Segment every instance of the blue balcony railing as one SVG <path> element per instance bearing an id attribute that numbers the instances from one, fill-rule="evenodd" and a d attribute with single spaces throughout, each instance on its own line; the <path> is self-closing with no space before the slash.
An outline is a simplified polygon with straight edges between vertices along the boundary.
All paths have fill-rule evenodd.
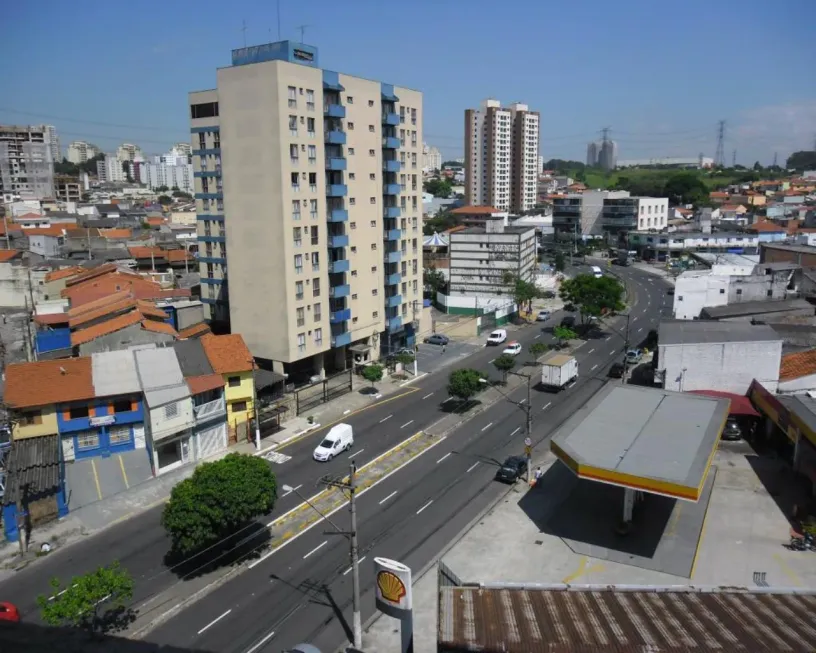
<path id="1" fill-rule="evenodd" d="M 401 207 L 385 207 L 384 210 L 384 218 L 399 218 L 401 214 Z"/>
<path id="2" fill-rule="evenodd" d="M 401 237 L 401 231 L 398 229 L 391 229 L 384 232 L 384 239 L 388 241 L 398 241 Z"/>
<path id="3" fill-rule="evenodd" d="M 202 263 L 207 263 L 225 265 L 226 263 L 226 258 L 221 257 L 217 257 L 199 256 L 197 260 Z"/>
<path id="4" fill-rule="evenodd" d="M 384 184 L 383 189 L 384 195 L 398 195 L 400 192 L 400 184 Z"/>
<path id="5" fill-rule="evenodd" d="M 328 215 L 328 222 L 344 222 L 348 220 L 348 211 L 344 209 L 330 209 Z"/>
<path id="6" fill-rule="evenodd" d="M 388 307 L 399 307 L 402 303 L 402 295 L 394 295 L 387 298 L 385 305 Z"/>
<path id="7" fill-rule="evenodd" d="M 402 328 L 402 321 L 401 317 L 386 318 L 386 326 L 389 332 L 393 332 L 398 331 Z"/>
<path id="8" fill-rule="evenodd" d="M 191 153 L 195 156 L 203 156 L 216 155 L 220 155 L 222 149 L 218 148 L 206 148 L 204 149 L 193 149 Z"/>
<path id="9" fill-rule="evenodd" d="M 345 132 L 338 130 L 333 130 L 325 132 L 325 142 L 329 144 L 343 145 L 346 144 L 346 136 Z"/>
<path id="10" fill-rule="evenodd" d="M 330 324 L 336 324 L 347 321 L 351 319 L 351 309 L 344 309 L 330 313 Z"/>
<path id="11" fill-rule="evenodd" d="M 347 166 L 346 159 L 337 157 L 326 158 L 326 169 L 334 171 L 341 171 L 346 170 Z"/>
<path id="12" fill-rule="evenodd" d="M 401 273 L 393 273 L 385 277 L 385 285 L 398 285 L 401 281 Z"/>
<path id="13" fill-rule="evenodd" d="M 384 261 L 387 263 L 398 263 L 401 259 L 401 252 L 397 251 L 392 251 L 394 252 L 389 252 L 384 255 Z"/>
<path id="14" fill-rule="evenodd" d="M 331 336 L 331 341 L 332 347 L 338 347 L 345 346 L 351 343 L 351 335 L 349 332 Z"/>
<path id="15" fill-rule="evenodd" d="M 194 177 L 199 178 L 215 178 L 221 176 L 221 170 L 213 170 L 211 171 L 207 170 L 198 171 L 194 172 Z"/>
<path id="16" fill-rule="evenodd" d="M 350 285 L 346 284 L 330 287 L 329 293 L 330 297 L 335 298 L 340 298 L 348 296 L 350 293 Z"/>
<path id="17" fill-rule="evenodd" d="M 388 149 L 398 149 L 400 145 L 400 140 L 396 137 L 392 137 L 384 137 L 382 144 L 383 148 Z"/>
<path id="18" fill-rule="evenodd" d="M 349 242 L 349 236 L 344 234 L 342 235 L 329 235 L 329 248 L 339 248 L 348 246 Z"/>
<path id="19" fill-rule="evenodd" d="M 385 111 L 382 115 L 382 124 L 391 126 L 395 126 L 400 124 L 400 118 L 398 114 L 391 112 Z"/>
<path id="20" fill-rule="evenodd" d="M 346 259 L 339 260 L 333 261 L 329 263 L 329 271 L 332 273 L 348 272 L 350 268 L 350 262 Z"/>
<path id="21" fill-rule="evenodd" d="M 399 161 L 395 160 L 383 160 L 383 171 L 395 173 L 400 171 L 401 165 Z"/>
<path id="22" fill-rule="evenodd" d="M 328 117 L 337 118 L 341 118 L 341 119 L 346 117 L 346 110 L 345 106 L 334 103 L 324 105 L 324 115 Z"/>
<path id="23" fill-rule="evenodd" d="M 329 197 L 343 197 L 347 195 L 348 189 L 346 185 L 342 184 L 329 184 L 327 186 L 326 195 Z"/>
<path id="24" fill-rule="evenodd" d="M 223 192 L 208 192 L 206 193 L 195 193 L 195 199 L 218 200 L 223 200 Z"/>

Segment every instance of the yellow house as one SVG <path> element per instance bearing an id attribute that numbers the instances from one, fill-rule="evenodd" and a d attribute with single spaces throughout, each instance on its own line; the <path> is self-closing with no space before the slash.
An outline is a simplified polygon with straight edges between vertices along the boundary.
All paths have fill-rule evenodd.
<path id="1" fill-rule="evenodd" d="M 227 407 L 227 420 L 230 430 L 231 441 L 236 441 L 244 435 L 250 437 L 250 423 L 254 416 L 255 387 L 254 382 L 254 359 L 240 334 L 219 335 L 207 334 L 200 339 L 206 355 L 214 372 L 222 376 L 225 383 L 225 396 Z"/>

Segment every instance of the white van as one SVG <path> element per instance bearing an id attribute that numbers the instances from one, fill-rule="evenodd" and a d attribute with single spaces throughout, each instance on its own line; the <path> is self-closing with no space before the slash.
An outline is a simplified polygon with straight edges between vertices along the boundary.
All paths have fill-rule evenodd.
<path id="1" fill-rule="evenodd" d="M 487 345 L 491 345 L 496 346 L 506 341 L 507 337 L 507 332 L 503 329 L 497 329 L 492 332 L 489 336 L 487 340 Z"/>
<path id="2" fill-rule="evenodd" d="M 338 424 L 331 428 L 330 430 L 314 451 L 313 456 L 314 460 L 321 462 L 325 462 L 330 460 L 339 454 L 350 449 L 354 443 L 352 426 L 347 424 Z"/>
<path id="3" fill-rule="evenodd" d="M 597 278 L 601 278 L 603 275 L 601 268 L 597 266 L 591 266 L 591 271 L 594 277 Z"/>

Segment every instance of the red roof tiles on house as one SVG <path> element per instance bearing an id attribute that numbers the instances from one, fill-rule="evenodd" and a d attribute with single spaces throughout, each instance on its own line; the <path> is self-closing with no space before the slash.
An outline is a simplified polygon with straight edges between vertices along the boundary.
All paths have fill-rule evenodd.
<path id="1" fill-rule="evenodd" d="M 49 361 L 10 364 L 6 369 L 5 390 L 4 401 L 13 408 L 24 408 L 49 405 L 57 403 L 92 399 L 95 395 L 92 379 L 92 366 L 90 356 L 70 359 L 61 359 Z"/>
<path id="2" fill-rule="evenodd" d="M 760 221 L 748 226 L 746 230 L 752 232 L 773 233 L 784 233 L 785 229 L 779 225 L 769 221 Z"/>
<path id="3" fill-rule="evenodd" d="M 81 273 L 84 269 L 78 266 L 72 266 L 52 271 L 46 274 L 45 281 L 50 282 L 59 280 L 71 277 Z"/>
<path id="4" fill-rule="evenodd" d="M 250 352 L 240 334 L 217 335 L 207 334 L 201 338 L 205 353 L 214 371 L 220 374 L 236 373 L 254 370 L 254 361 Z"/>
<path id="5" fill-rule="evenodd" d="M 206 334 L 211 332 L 210 327 L 206 323 L 202 322 L 191 326 L 184 329 L 180 330 L 179 335 L 182 338 L 192 338 Z"/>
<path id="6" fill-rule="evenodd" d="M 174 337 L 178 337 L 177 331 L 169 324 L 165 322 L 161 322 L 151 319 L 142 320 L 142 328 L 146 330 L 158 333 L 163 333 Z"/>
<path id="7" fill-rule="evenodd" d="M 166 259 L 165 251 L 158 247 L 132 247 L 127 249 L 132 257 L 138 259 Z"/>
<path id="8" fill-rule="evenodd" d="M 59 324 L 69 324 L 69 318 L 67 313 L 54 313 L 52 314 L 46 314 L 36 315 L 32 318 L 36 324 L 43 326 L 51 326 Z"/>
<path id="9" fill-rule="evenodd" d="M 125 228 L 110 228 L 108 229 L 100 229 L 100 234 L 103 238 L 108 239 L 128 239 L 132 237 L 132 230 Z"/>
<path id="10" fill-rule="evenodd" d="M 499 212 L 499 210 L 490 206 L 464 206 L 452 210 L 451 213 L 457 215 L 488 215 Z"/>
<path id="11" fill-rule="evenodd" d="M 89 327 L 75 331 L 71 335 L 71 342 L 72 346 L 77 346 L 91 341 L 95 339 L 118 331 L 138 323 L 142 320 L 142 314 L 138 311 L 133 311 L 128 313 Z"/>
<path id="12" fill-rule="evenodd" d="M 0 262 L 9 262 L 13 260 L 22 256 L 22 251 L 13 249 L 5 249 L 0 251 Z"/>
<path id="13" fill-rule="evenodd" d="M 781 360 L 779 378 L 780 382 L 811 375 L 816 374 L 816 349 L 812 349 L 806 351 L 783 355 Z"/>
<path id="14" fill-rule="evenodd" d="M 192 395 L 200 394 L 206 392 L 219 388 L 223 388 L 225 384 L 223 377 L 219 374 L 210 374 L 191 377 L 185 379 Z"/>

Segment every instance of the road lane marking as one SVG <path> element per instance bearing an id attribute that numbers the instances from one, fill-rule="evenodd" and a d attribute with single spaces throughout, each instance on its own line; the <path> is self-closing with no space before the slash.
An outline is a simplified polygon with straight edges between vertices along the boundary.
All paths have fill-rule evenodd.
<path id="1" fill-rule="evenodd" d="M 468 473 L 474 469 L 479 465 L 479 462 L 476 462 L 470 467 L 465 471 Z"/>
<path id="2" fill-rule="evenodd" d="M 363 448 L 356 452 L 349 455 L 348 458 L 353 458 L 358 455 L 362 453 L 365 449 Z"/>
<path id="3" fill-rule="evenodd" d="M 380 423 L 382 423 L 386 421 L 392 417 L 393 416 L 392 414 L 380 420 Z"/>
<path id="4" fill-rule="evenodd" d="M 418 510 L 417 510 L 416 514 L 420 514 L 422 512 L 433 503 L 433 500 L 430 500 Z"/>
<path id="5" fill-rule="evenodd" d="M 443 461 L 453 453 L 451 452 L 450 452 L 446 454 L 437 461 L 437 464 L 441 463 Z"/>
<path id="6" fill-rule="evenodd" d="M 432 391 L 431 393 L 430 393 L 426 395 L 422 398 L 423 400 L 426 399 L 434 394 Z"/>
<path id="7" fill-rule="evenodd" d="M 97 493 L 99 500 L 102 500 L 102 496 L 100 484 L 98 475 L 94 459 L 92 458 L 90 459 L 94 479 Z"/>
<path id="8" fill-rule="evenodd" d="M 605 339 L 606 343 L 607 342 L 611 339 L 612 336 L 611 335 L 606 338 Z"/>
<path id="9" fill-rule="evenodd" d="M 492 426 L 494 424 L 491 422 L 481 429 L 482 433 L 483 432 Z"/>
<path id="10" fill-rule="evenodd" d="M 495 359 L 490 360 L 489 363 L 490 364 L 495 363 L 493 362 L 497 359 L 493 358 Z"/>
<path id="11" fill-rule="evenodd" d="M 536 339 L 540 338 L 542 334 L 539 334 L 535 336 L 534 339 Z"/>
<path id="12" fill-rule="evenodd" d="M 521 427 L 517 427 L 510 435 L 511 435 L 511 437 L 521 430 Z"/>
<path id="13" fill-rule="evenodd" d="M 403 429 L 408 426 L 414 422 L 414 420 L 410 420 L 410 421 L 402 425 L 400 428 Z"/>
<path id="14" fill-rule="evenodd" d="M 453 396 L 449 396 L 449 397 L 442 401 L 441 404 L 443 404 L 455 398 Z"/>
<path id="15" fill-rule="evenodd" d="M 545 405 L 542 409 L 542 410 L 546 410 L 551 404 L 553 402 L 549 402 L 549 403 Z"/>
<path id="16" fill-rule="evenodd" d="M 594 352 L 595 350 L 594 348 L 590 350 L 586 353 L 589 354 L 590 354 Z"/>
<path id="17" fill-rule="evenodd" d="M 342 575 L 344 576 L 351 572 L 353 569 L 353 567 L 350 567 L 344 571 Z M 364 556 L 358 560 L 358 567 L 366 558 L 366 556 Z M 253 653 L 250 651 L 246 652 L 249 653 Z"/>
<path id="18" fill-rule="evenodd" d="M 302 487 L 302 485 L 298 485 L 298 486 L 284 493 L 281 497 L 282 498 L 298 490 Z"/>
<path id="19" fill-rule="evenodd" d="M 526 402 L 526 398 L 521 399 L 518 403 L 520 404 L 524 404 Z"/>
<path id="20" fill-rule="evenodd" d="M 641 328 L 638 328 L 637 333 L 641 332 L 643 330 L 642 326 Z"/>
<path id="21" fill-rule="evenodd" d="M 598 366 L 597 364 L 593 366 L 590 371 L 594 371 Z"/>
<path id="22" fill-rule="evenodd" d="M 615 350 L 614 350 L 610 352 L 610 356 L 615 356 L 616 352 Z"/>
<path id="23" fill-rule="evenodd" d="M 390 494 L 379 502 L 380 506 L 381 505 L 397 494 L 397 490 L 396 490 Z"/>
<path id="24" fill-rule="evenodd" d="M 253 653 L 261 647 L 275 635 L 275 631 L 272 631 L 258 642 L 258 643 L 248 650 L 246 653 Z"/>
<path id="25" fill-rule="evenodd" d="M 328 543 L 328 540 L 322 543 L 315 548 L 314 549 L 303 556 L 303 559 L 306 559 L 319 550 Z"/>
<path id="26" fill-rule="evenodd" d="M 228 609 L 228 610 L 218 617 L 205 626 L 200 630 L 196 633 L 199 635 L 201 634 L 216 623 L 231 613 L 232 609 Z"/>

